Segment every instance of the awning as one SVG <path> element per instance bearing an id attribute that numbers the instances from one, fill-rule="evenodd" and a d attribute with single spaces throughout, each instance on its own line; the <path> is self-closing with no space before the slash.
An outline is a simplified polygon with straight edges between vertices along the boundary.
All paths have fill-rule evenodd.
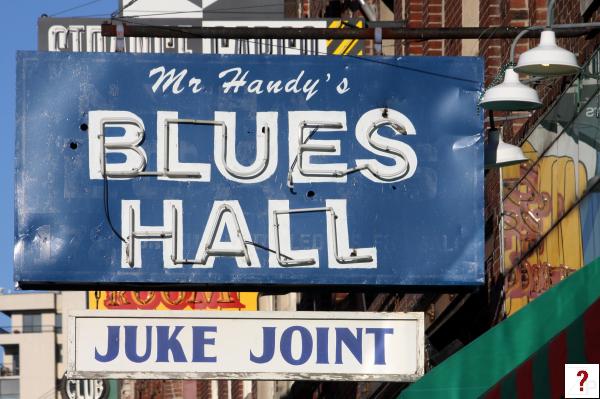
<path id="1" fill-rule="evenodd" d="M 401 393 L 398 399 L 419 398 L 435 399 L 468 398 L 557 398 L 564 394 L 564 363 L 600 363 L 600 259 L 597 259 L 552 288 L 517 313 L 496 326 L 436 367 Z"/>

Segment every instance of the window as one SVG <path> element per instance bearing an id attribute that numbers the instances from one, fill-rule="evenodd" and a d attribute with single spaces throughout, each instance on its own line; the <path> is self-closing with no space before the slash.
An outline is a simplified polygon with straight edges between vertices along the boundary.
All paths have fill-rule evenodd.
<path id="1" fill-rule="evenodd" d="M 57 364 L 58 363 L 62 363 L 63 361 L 62 345 L 61 344 L 57 344 L 56 347 L 56 353 L 55 355 Z"/>
<path id="2" fill-rule="evenodd" d="M 55 316 L 55 332 L 58 334 L 62 333 L 62 314 L 60 313 L 56 313 Z"/>
<path id="3" fill-rule="evenodd" d="M 0 398 L 5 399 L 15 399 L 19 398 L 19 381 L 18 377 L 13 379 L 6 379 L 0 380 Z"/>
<path id="4" fill-rule="evenodd" d="M 16 352 L 12 353 L 12 375 L 20 375 L 20 353 L 18 345 L 16 348 Z"/>
<path id="5" fill-rule="evenodd" d="M 37 314 L 34 313 L 30 314 L 23 314 L 23 333 L 32 333 L 41 332 L 42 328 L 41 319 L 41 314 L 37 313 Z"/>

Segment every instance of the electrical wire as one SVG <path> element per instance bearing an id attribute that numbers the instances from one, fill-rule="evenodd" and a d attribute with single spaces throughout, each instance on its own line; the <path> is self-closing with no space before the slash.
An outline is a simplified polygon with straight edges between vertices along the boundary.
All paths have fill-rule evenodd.
<path id="1" fill-rule="evenodd" d="M 475 82 L 474 80 L 455 77 L 431 72 L 418 69 L 390 63 L 374 59 L 351 55 L 344 55 L 344 56 L 359 60 L 398 68 L 442 77 L 457 80 L 469 82 Z M 106 219 L 112 231 L 122 242 L 127 242 L 113 225 L 111 220 L 108 199 L 108 179 L 104 174 L 104 210 Z M 118 17 L 114 15 L 120 13 L 138 0 L 132 0 L 126 5 L 111 15 L 112 19 L 139 25 L 140 26 L 153 26 L 146 24 L 136 21 L 132 21 L 133 17 Z M 261 244 L 250 241 L 244 241 L 245 243 L 267 251 L 276 254 L 277 252 L 270 248 Z M 277 48 L 290 49 L 296 49 L 295 47 L 287 46 L 281 44 L 271 43 L 271 45 Z M 162 28 L 178 33 L 186 32 L 183 30 L 172 27 L 164 27 Z M 306 143 L 319 129 L 313 129 L 303 142 Z M 298 155 L 290 166 L 290 173 L 293 169 L 298 161 Z M 314 49 L 314 53 L 320 55 L 330 55 L 328 54 Z M 251 39 L 247 39 L 247 43 L 256 44 L 259 42 Z M 281 256 L 289 260 L 294 259 L 284 254 L 280 253 Z M 257 8 L 262 6 L 256 6 L 252 7 L 239 7 L 244 9 L 251 8 Z M 159 15 L 166 15 L 167 13 L 161 14 L 154 14 L 154 16 Z M 89 4 L 96 2 L 102 0 L 94 0 Z M 396 45 L 390 45 L 391 48 Z"/>
<path id="2" fill-rule="evenodd" d="M 110 214 L 109 203 L 109 188 L 108 179 L 105 173 L 103 176 L 103 183 L 104 187 L 103 192 L 104 212 L 106 220 L 112 231 L 115 236 L 125 243 L 126 241 L 113 225 Z M 252 245 L 256 247 L 272 253 L 277 254 L 276 251 L 264 245 L 251 241 L 244 240 L 244 244 Z M 293 258 L 289 256 L 279 252 L 279 255 L 291 261 Z"/>
<path id="3" fill-rule="evenodd" d="M 274 254 L 278 253 L 274 250 L 264 245 L 251 241 L 244 241 L 245 244 L 251 245 L 269 252 Z M 279 253 L 279 255 L 287 259 L 288 260 L 293 260 L 293 258 L 289 256 L 282 253 Z M 284 267 L 297 266 L 295 265 L 285 265 Z"/>
<path id="4" fill-rule="evenodd" d="M 238 14 L 242 12 L 245 14 L 254 14 L 258 15 L 273 14 L 279 15 L 281 13 L 277 11 L 270 11 L 272 12 L 264 11 L 234 11 L 220 10 L 210 11 L 196 10 L 194 11 L 178 11 L 162 12 L 158 12 L 154 13 L 150 12 L 143 14 L 127 16 L 127 18 L 132 18 L 141 19 L 149 17 L 165 16 L 174 15 L 188 14 L 201 13 L 204 15 L 215 14 Z"/>
<path id="5" fill-rule="evenodd" d="M 90 14 L 78 15 L 68 16 L 68 18 L 97 18 L 108 19 L 112 18 L 112 15 L 109 13 L 104 13 L 100 14 Z M 48 16 L 51 17 L 53 16 Z"/>
<path id="6" fill-rule="evenodd" d="M 85 7 L 98 2 L 99 2 L 104 0 L 92 0 L 85 3 L 75 6 L 71 7 L 55 13 L 54 13 L 48 16 L 50 17 L 54 17 L 63 14 L 67 12 Z"/>
<path id="7" fill-rule="evenodd" d="M 471 83 L 479 83 L 479 81 L 471 79 L 463 78 L 430 71 L 412 67 L 392 63 L 377 59 L 348 54 L 341 57 L 346 57 L 366 62 L 383 65 L 424 74 L 443 78 Z M 132 24 L 144 27 L 151 27 L 155 26 L 147 23 L 141 23 L 130 18 L 117 17 L 113 17 L 113 19 L 118 21 Z M 176 33 L 190 33 L 182 29 L 169 26 L 161 26 L 162 29 Z M 298 50 L 296 48 L 282 44 L 272 43 L 271 45 L 277 48 Z M 311 51 L 315 55 L 331 55 L 326 52 L 315 50 Z M 255 44 L 260 43 L 252 39 L 241 39 L 243 40 L 247 40 L 248 43 Z M 307 39 L 310 40 L 320 40 L 318 39 Z M 195 38 L 201 38 L 199 35 Z"/>
<path id="8" fill-rule="evenodd" d="M 105 172 L 103 174 L 103 192 L 104 212 L 106 220 L 111 229 L 115 236 L 119 238 L 123 243 L 127 243 L 126 241 L 113 225 L 110 215 L 109 202 L 109 190 L 108 179 Z"/>
<path id="9" fill-rule="evenodd" d="M 111 17 L 114 17 L 121 13 L 122 13 L 122 11 L 134 4 L 138 0 L 131 0 L 126 4 L 124 5 L 119 9 L 115 11 L 111 14 Z"/>
<path id="10" fill-rule="evenodd" d="M 200 12 L 204 14 L 234 13 L 243 12 L 247 14 L 280 14 L 280 12 L 276 12 L 244 11 L 251 9 L 268 8 L 280 5 L 282 3 L 272 3 L 270 4 L 263 4 L 251 6 L 232 7 L 212 10 L 206 10 L 203 8 L 197 10 L 163 11 L 159 12 L 147 11 L 147 13 L 133 16 L 128 16 L 128 18 L 142 18 L 149 17 L 166 16 L 176 14 L 192 14 Z M 132 0 L 132 1 L 120 9 L 111 14 L 114 18 L 123 11 L 138 0 Z"/>
<path id="11" fill-rule="evenodd" d="M 292 173 L 294 168 L 297 163 L 299 156 L 299 152 L 295 157 L 290 166 L 288 173 L 289 177 L 290 189 L 293 189 Z M 314 135 L 318 130 L 318 128 L 314 128 L 305 139 L 302 144 L 306 144 Z"/>

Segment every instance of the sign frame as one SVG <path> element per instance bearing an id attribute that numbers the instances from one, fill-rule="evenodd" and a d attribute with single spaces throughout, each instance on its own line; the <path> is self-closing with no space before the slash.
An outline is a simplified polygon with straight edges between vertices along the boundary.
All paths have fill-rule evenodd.
<path id="1" fill-rule="evenodd" d="M 425 337 L 424 312 L 336 312 L 276 311 L 234 312 L 207 311 L 203 312 L 185 311 L 172 312 L 168 311 L 89 311 L 70 311 L 68 325 L 68 359 L 66 377 L 72 379 L 215 379 L 268 380 L 361 381 L 413 382 L 424 374 L 425 356 L 424 341 Z M 94 371 L 78 369 L 77 352 L 82 351 L 84 346 L 78 339 L 78 319 L 104 319 L 129 320 L 138 319 L 143 321 L 148 320 L 155 322 L 160 319 L 181 321 L 190 323 L 194 320 L 207 320 L 234 319 L 239 327 L 243 322 L 256 321 L 258 326 L 263 325 L 265 320 L 294 323 L 306 325 L 312 322 L 331 323 L 332 327 L 339 321 L 374 323 L 387 326 L 409 322 L 415 324 L 410 326 L 410 332 L 414 331 L 415 335 L 414 351 L 416 367 L 414 373 L 374 373 L 289 372 L 282 372 L 275 363 L 273 371 L 210 371 L 204 372 L 194 371 L 129 371 L 125 370 L 115 371 Z M 394 352 L 385 350 L 386 359 L 390 359 L 389 355 Z M 329 365 L 334 370 L 337 364 Z M 134 325 L 133 321 L 127 325 Z M 404 326 L 405 332 L 409 328 Z M 171 361 L 170 368 L 174 367 Z M 145 370 L 149 365 L 144 365 Z M 407 344 L 409 348 L 413 344 Z"/>
<path id="2" fill-rule="evenodd" d="M 483 147 L 482 114 L 476 112 L 483 68 L 480 59 L 457 57 L 424 60 L 419 57 L 395 58 L 211 56 L 62 53 L 19 53 L 15 215 L 15 278 L 22 287 L 138 288 L 154 284 L 164 289 L 209 286 L 213 289 L 234 285 L 240 289 L 297 287 L 366 287 L 479 285 L 483 283 Z M 168 133 L 184 123 L 187 156 L 170 165 L 179 155 Z M 230 89 L 246 82 L 236 78 L 242 71 L 238 64 L 252 71 L 252 82 L 239 93 Z M 183 88 L 169 80 L 163 62 L 180 76 L 191 68 Z M 107 150 L 126 150 L 132 165 L 108 160 Z M 256 89 L 270 74 L 279 93 Z M 55 145 L 50 152 L 39 135 L 41 129 Z M 365 73 L 378 74 L 385 78 L 364 82 Z M 228 161 L 237 157 L 235 146 L 244 147 L 237 165 Z M 238 130 L 248 133 L 234 137 L 236 117 Z M 65 100 L 58 104 L 53 93 L 60 93 Z M 113 133 L 104 133 L 107 120 Z M 425 100 L 430 112 L 422 112 Z"/>

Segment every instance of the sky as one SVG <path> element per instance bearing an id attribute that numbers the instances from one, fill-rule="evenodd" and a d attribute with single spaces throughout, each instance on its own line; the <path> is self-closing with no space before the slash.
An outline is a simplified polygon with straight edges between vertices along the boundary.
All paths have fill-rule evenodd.
<path id="1" fill-rule="evenodd" d="M 16 73 L 15 66 L 16 50 L 37 50 L 37 19 L 43 14 L 53 17 L 71 17 L 75 16 L 98 17 L 108 16 L 118 8 L 118 0 L 20 0 L 3 2 L 3 6 L 5 18 L 0 26 L 2 33 L 0 40 L 0 87 L 4 93 L 0 97 L 0 257 L 0 285 L 5 291 L 14 290 L 13 273 L 14 213 L 14 165 Z"/>

